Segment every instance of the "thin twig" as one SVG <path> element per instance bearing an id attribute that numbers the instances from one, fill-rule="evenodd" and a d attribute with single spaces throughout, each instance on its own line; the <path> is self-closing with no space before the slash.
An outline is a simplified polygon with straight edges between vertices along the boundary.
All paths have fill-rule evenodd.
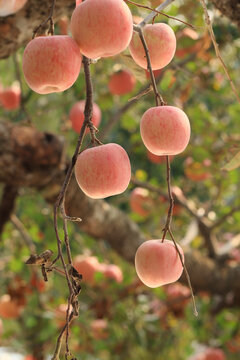
<path id="1" fill-rule="evenodd" d="M 232 79 L 229 73 L 226 65 L 222 57 L 217 43 L 216 40 L 212 25 L 208 12 L 205 0 L 199 0 L 201 1 L 204 12 L 205 18 L 205 23 L 209 32 L 215 50 L 216 56 L 219 60 L 221 64 L 230 83 L 230 85 L 239 103 L 240 103 L 240 97 Z"/>
<path id="2" fill-rule="evenodd" d="M 170 228 L 172 218 L 174 203 L 174 201 L 171 190 L 171 182 L 170 184 L 171 178 L 171 170 L 170 165 L 169 156 L 166 156 L 166 161 L 167 177 L 168 195 L 169 202 L 169 206 L 168 213 L 164 229 L 163 228 L 162 242 L 164 242 L 165 237 L 167 233 Z"/>
<path id="3" fill-rule="evenodd" d="M 157 11 L 160 11 L 164 9 L 169 5 L 175 1 L 176 0 L 166 0 L 161 4 L 153 11 L 141 21 L 138 25 L 138 26 L 143 27 L 147 24 L 153 21 L 153 20 L 157 14 L 156 10 Z"/>
<path id="4" fill-rule="evenodd" d="M 52 2 L 50 7 L 50 11 L 49 15 L 46 20 L 45 20 L 38 26 L 33 30 L 33 34 L 32 38 L 33 40 L 36 36 L 39 30 L 45 25 L 49 22 L 48 36 L 49 35 L 51 35 L 51 37 L 54 33 L 54 29 L 53 14 L 56 0 L 51 0 Z"/>
<path id="5" fill-rule="evenodd" d="M 156 106 L 161 106 L 165 105 L 165 103 L 162 97 L 158 91 L 156 84 L 156 82 L 152 68 L 151 63 L 149 52 L 145 38 L 143 32 L 142 28 L 137 25 L 134 25 L 134 29 L 137 33 L 138 32 L 140 39 L 144 48 L 145 53 L 147 62 L 147 68 L 150 74 L 151 81 L 153 88 L 153 89 L 155 96 Z"/>
<path id="6" fill-rule="evenodd" d="M 23 239 L 28 247 L 32 255 L 33 254 L 36 252 L 36 247 L 33 241 L 25 227 L 18 217 L 14 214 L 12 214 L 10 218 L 10 219 L 12 223 L 21 235 Z"/>
<path id="7" fill-rule="evenodd" d="M 157 8 L 155 9 L 148 6 L 142 5 L 132 1 L 128 0 L 124 0 L 124 1 L 136 6 L 142 8 L 149 10 L 158 14 L 158 15 L 162 15 L 168 18 L 182 23 L 193 29 L 195 29 L 195 27 L 191 24 L 180 19 L 169 15 L 163 12 L 157 10 Z M 155 19 L 155 16 L 154 17 Z"/>
<path id="8" fill-rule="evenodd" d="M 190 277 L 183 259 L 182 255 L 179 250 L 179 249 L 175 240 L 172 232 L 170 228 L 168 228 L 168 231 L 171 238 L 175 246 L 176 250 L 177 251 L 179 256 L 185 273 L 189 288 L 190 288 L 192 301 L 193 305 L 193 310 L 194 314 L 197 318 L 198 315 L 198 312 L 196 307 L 195 298 L 194 296 L 192 287 Z"/>

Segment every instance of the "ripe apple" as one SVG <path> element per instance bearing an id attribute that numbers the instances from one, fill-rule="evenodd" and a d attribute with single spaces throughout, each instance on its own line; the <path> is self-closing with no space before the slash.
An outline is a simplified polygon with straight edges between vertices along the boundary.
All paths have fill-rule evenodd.
<path id="1" fill-rule="evenodd" d="M 176 47 L 176 38 L 174 32 L 171 27 L 164 23 L 156 23 L 152 25 L 148 24 L 143 29 L 143 33 L 148 47 L 151 64 L 153 70 L 161 69 L 170 63 L 175 53 Z M 147 62 L 145 52 L 141 41 L 139 36 L 137 32 L 133 32 L 132 39 L 129 46 L 130 53 L 135 62 L 142 68 L 147 69 Z"/>
<path id="2" fill-rule="evenodd" d="M 59 19 L 58 24 L 60 30 L 60 34 L 63 35 L 68 35 L 69 21 L 69 20 L 67 16 L 64 16 Z"/>
<path id="3" fill-rule="evenodd" d="M 103 273 L 107 278 L 115 280 L 117 283 L 121 283 L 123 281 L 123 277 L 122 270 L 119 268 L 120 267 L 114 264 L 105 265 L 107 264 L 105 264 L 104 268 Z"/>
<path id="4" fill-rule="evenodd" d="M 133 22 L 131 13 L 128 7 L 123 0 L 87 0 L 78 5 L 73 12 L 71 20 L 71 31 L 74 39 L 75 39 L 79 46 L 81 53 L 87 57 L 93 59 L 101 57 L 107 57 L 119 54 L 121 52 L 126 49 L 130 42 L 132 36 L 133 26 Z"/>
<path id="5" fill-rule="evenodd" d="M 140 279 L 143 283 L 149 287 L 154 288 L 177 281 L 180 277 L 183 271 L 183 267 L 181 262 L 180 257 L 174 245 L 174 243 L 165 239 L 163 243 L 161 239 L 155 240 L 149 240 L 140 245 L 136 253 L 135 258 L 135 266 L 137 274 Z M 179 245 L 177 245 L 183 259 L 183 251 Z"/>
<path id="6" fill-rule="evenodd" d="M 110 196 L 119 194 L 125 191 L 130 181 L 131 175 L 131 165 L 127 153 L 120 145 L 113 143 L 109 143 L 109 144 L 98 146 L 84 150 L 78 157 L 75 168 L 75 175 L 79 186 L 86 195 L 92 198 L 97 199 L 105 198 Z"/>
<path id="7" fill-rule="evenodd" d="M 140 187 L 136 187 L 131 193 L 130 198 L 130 206 L 132 211 L 144 217 L 149 215 L 150 214 L 153 207 L 153 201 L 150 197 L 149 191 L 146 189 Z"/>
<path id="8" fill-rule="evenodd" d="M 73 261 L 73 265 L 79 273 L 80 274 L 81 274 L 83 278 L 83 282 L 88 282 L 92 284 L 95 282 L 95 276 L 96 272 L 101 272 L 102 268 L 101 265 L 98 260 L 97 257 L 93 256 L 85 256 L 79 255 L 75 257 Z"/>
<path id="9" fill-rule="evenodd" d="M 24 51 L 23 58 L 23 71 L 25 79 L 31 89 L 40 94 L 46 94 L 54 92 L 61 92 L 71 87 L 78 77 L 81 65 L 82 58 L 76 43 L 70 36 L 58 35 L 56 36 L 52 36 L 38 37 L 30 41 Z"/>
<path id="10" fill-rule="evenodd" d="M 128 70 L 121 70 L 111 75 L 108 85 L 110 93 L 114 95 L 122 95 L 130 93 L 134 88 L 136 83 L 136 80 L 132 73 Z"/>
<path id="11" fill-rule="evenodd" d="M 69 116 L 71 121 L 72 127 L 79 135 L 84 120 L 84 116 L 85 100 L 81 100 L 73 105 L 73 107 L 71 108 Z M 97 104 L 93 103 L 93 109 L 92 120 L 94 127 L 98 127 L 101 121 L 101 111 Z M 89 132 L 89 129 L 86 130 Z"/>
<path id="12" fill-rule="evenodd" d="M 153 70 L 154 77 L 156 78 L 161 74 L 162 70 L 163 69 L 156 69 L 158 70 Z M 150 79 L 150 72 L 147 70 L 145 70 L 146 78 L 149 79 Z"/>
<path id="13" fill-rule="evenodd" d="M 0 317 L 4 318 L 5 319 L 16 319 L 20 316 L 23 309 L 23 306 L 21 306 L 15 301 L 7 294 L 4 295 L 0 297 Z"/>
<path id="14" fill-rule="evenodd" d="M 175 155 L 183 152 L 188 144 L 190 137 L 190 124 L 187 115 L 179 108 L 171 106 L 159 106 L 157 107 L 153 107 L 147 110 L 143 115 L 140 125 L 141 136 L 144 144 L 149 151 L 156 155 Z"/>
<path id="15" fill-rule="evenodd" d="M 226 357 L 224 353 L 221 349 L 213 348 L 208 348 L 205 353 L 205 355 L 204 360 L 225 360 L 226 358 Z"/>
<path id="16" fill-rule="evenodd" d="M 184 162 L 184 172 L 187 178 L 193 181 L 199 182 L 202 181 L 209 179 L 211 177 L 211 173 L 209 172 L 209 168 L 212 164 L 210 159 L 205 159 L 202 163 L 194 161 L 192 157 L 188 157 Z"/>
<path id="17" fill-rule="evenodd" d="M 32 355 L 26 355 L 24 359 L 25 360 L 38 360 Z"/>
<path id="18" fill-rule="evenodd" d="M 76 0 L 76 6 L 78 6 L 82 1 L 83 0 Z"/>
<path id="19" fill-rule="evenodd" d="M 26 0 L 0 0 L 0 16 L 7 16 L 15 13 L 21 9 L 25 4 L 28 1 Z"/>
<path id="20" fill-rule="evenodd" d="M 0 89 L 0 103 L 4 109 L 9 110 L 14 110 L 19 108 L 21 100 L 21 91 L 19 86 L 17 85 L 11 85 L 13 86 L 4 89 Z"/>

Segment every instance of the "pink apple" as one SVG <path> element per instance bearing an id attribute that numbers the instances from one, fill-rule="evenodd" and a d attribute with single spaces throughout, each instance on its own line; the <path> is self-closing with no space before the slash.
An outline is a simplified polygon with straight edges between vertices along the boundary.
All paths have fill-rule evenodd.
<path id="1" fill-rule="evenodd" d="M 153 202 L 150 196 L 150 194 L 148 190 L 140 187 L 137 187 L 131 192 L 130 197 L 130 206 L 132 211 L 142 216 L 148 216 L 150 213 L 153 207 Z"/>
<path id="2" fill-rule="evenodd" d="M 105 198 L 110 196 L 119 194 L 125 191 L 130 181 L 131 175 L 131 165 L 127 153 L 120 145 L 113 143 L 109 143 L 109 144 L 97 146 L 84 150 L 78 157 L 75 168 L 75 175 L 79 186 L 86 195 L 92 198 L 97 199 Z"/>
<path id="3" fill-rule="evenodd" d="M 95 276 L 96 272 L 101 272 L 102 269 L 97 257 L 93 256 L 85 256 L 79 255 L 75 257 L 73 261 L 73 265 L 76 269 L 82 276 L 84 282 L 88 282 L 92 284 L 95 282 Z"/>
<path id="4" fill-rule="evenodd" d="M 75 39 L 79 46 L 81 53 L 87 57 L 93 59 L 101 57 L 107 57 L 119 54 L 121 52 L 126 49 L 130 42 L 132 36 L 133 26 L 132 16 L 130 10 L 123 0 L 88 0 L 79 4 L 75 9 L 72 15 L 71 22 L 71 31 L 74 39 Z"/>
<path id="5" fill-rule="evenodd" d="M 130 93 L 134 88 L 136 83 L 136 80 L 132 73 L 128 70 L 120 70 L 120 71 L 113 73 L 110 78 L 108 85 L 110 93 L 114 95 L 122 95 Z"/>
<path id="6" fill-rule="evenodd" d="M 113 264 L 106 265 L 106 263 L 104 267 L 103 273 L 107 278 L 115 280 L 117 283 L 121 283 L 123 280 L 123 276 L 122 271 L 117 265 Z"/>
<path id="7" fill-rule="evenodd" d="M 0 91 L 0 106 L 1 104 L 3 108 L 7 110 L 14 110 L 19 108 L 21 100 L 21 91 L 19 86 L 15 85 L 12 86 L 1 90 Z"/>
<path id="8" fill-rule="evenodd" d="M 0 17 L 3 16 L 7 16 L 15 13 L 21 9 L 24 6 L 27 1 L 28 0 L 0 0 Z"/>
<path id="9" fill-rule="evenodd" d="M 156 240 L 149 240 L 143 243 L 138 249 L 135 256 L 135 266 L 138 276 L 143 283 L 149 287 L 154 288 L 177 281 L 180 277 L 183 271 L 183 267 L 181 262 L 180 257 L 174 245 L 174 243 L 168 240 L 164 240 L 164 242 L 160 239 Z M 183 251 L 178 244 L 178 248 L 183 258 Z"/>
<path id="10" fill-rule="evenodd" d="M 73 105 L 73 107 L 71 108 L 69 116 L 72 124 L 72 128 L 78 133 L 80 133 L 81 128 L 83 124 L 84 118 L 84 116 L 85 100 L 81 100 Z M 101 111 L 97 104 L 93 103 L 93 111 L 92 120 L 94 127 L 98 127 L 101 121 Z"/>
<path id="11" fill-rule="evenodd" d="M 26 81 L 31 89 L 40 94 L 46 94 L 54 92 L 61 92 L 71 87 L 78 77 L 81 65 L 82 58 L 76 43 L 71 37 L 62 35 L 53 36 L 38 37 L 30 41 L 25 50 L 23 56 L 23 71 Z"/>
<path id="12" fill-rule="evenodd" d="M 175 155 L 183 152 L 188 144 L 190 137 L 190 125 L 188 117 L 181 109 L 171 106 L 159 106 L 157 107 L 152 107 L 145 112 L 141 120 L 140 126 L 141 136 L 144 144 L 149 151 L 156 155 Z"/>
<path id="13" fill-rule="evenodd" d="M 143 29 L 143 33 L 148 47 L 151 64 L 153 70 L 161 69 L 170 63 L 175 53 L 176 49 L 176 38 L 174 32 L 171 27 L 164 23 L 156 23 L 152 25 L 146 25 Z M 132 40 L 129 46 L 130 53 L 136 63 L 143 68 L 147 70 L 147 62 L 145 52 L 139 36 L 137 32 L 133 32 Z"/>

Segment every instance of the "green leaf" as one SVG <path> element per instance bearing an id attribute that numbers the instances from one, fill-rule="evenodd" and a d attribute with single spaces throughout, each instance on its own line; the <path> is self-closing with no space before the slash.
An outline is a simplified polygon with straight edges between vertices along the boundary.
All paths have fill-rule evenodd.
<path id="1" fill-rule="evenodd" d="M 235 169 L 239 167 L 240 165 L 240 151 L 229 161 L 231 162 L 229 162 L 223 166 L 222 170 L 230 171 Z"/>

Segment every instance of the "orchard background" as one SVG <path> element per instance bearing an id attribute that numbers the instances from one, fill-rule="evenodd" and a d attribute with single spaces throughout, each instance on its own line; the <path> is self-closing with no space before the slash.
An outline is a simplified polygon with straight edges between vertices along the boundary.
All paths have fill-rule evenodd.
<path id="1" fill-rule="evenodd" d="M 123 194 L 100 200 L 90 199 L 81 192 L 73 175 L 67 194 L 65 206 L 68 215 L 80 217 L 83 221 L 76 223 L 68 222 L 69 237 L 73 256 L 82 255 L 92 258 L 93 263 L 100 263 L 91 278 L 82 281 L 81 285 L 79 317 L 71 323 L 69 345 L 74 355 L 68 359 L 142 359 L 193 359 L 206 348 L 215 347 L 223 350 L 227 360 L 238 360 L 240 351 L 239 309 L 240 299 L 240 255 L 239 146 L 240 133 L 239 120 L 240 104 L 217 57 L 204 20 L 204 12 L 200 1 L 176 0 L 165 9 L 166 13 L 191 24 L 194 29 L 178 21 L 159 15 L 154 21 L 168 23 L 174 30 L 177 40 L 177 50 L 173 60 L 156 78 L 158 88 L 166 103 L 183 109 L 191 122 L 191 140 L 186 150 L 171 160 L 171 181 L 174 191 L 175 209 L 172 222 L 172 230 L 178 243 L 183 247 L 187 266 L 196 300 L 199 316 L 194 317 L 189 289 L 174 295 L 174 288 L 166 286 L 150 290 L 138 280 L 133 263 L 136 250 L 143 240 L 161 238 L 168 210 L 166 164 L 151 161 L 141 140 L 139 122 L 144 112 L 154 105 L 154 94 L 150 90 L 146 72 L 135 64 L 127 50 L 118 56 L 101 59 L 90 65 L 94 92 L 94 102 L 101 108 L 102 116 L 97 136 L 103 143 L 116 142 L 126 150 L 130 158 L 132 169 L 132 182 Z M 79 136 L 73 131 L 69 117 L 70 110 L 77 101 L 86 99 L 83 65 L 77 81 L 67 91 L 45 95 L 35 94 L 25 83 L 22 72 L 22 58 L 24 47 L 31 39 L 33 30 L 48 17 L 51 1 L 28 0 L 27 4 L 16 14 L 0 18 L 0 82 L 5 89 L 17 81 L 21 88 L 21 103 L 17 109 L 9 110 L 2 104 L 0 111 L 0 227 L 1 235 L 0 280 L 1 296 L 10 297 L 15 301 L 11 314 L 1 318 L 1 346 L 10 347 L 19 353 L 33 355 L 34 359 L 42 360 L 53 354 L 57 337 L 64 322 L 68 291 L 65 278 L 61 274 L 61 269 L 48 274 L 48 282 L 43 281 L 40 266 L 25 265 L 31 254 L 40 254 L 49 249 L 57 255 L 57 244 L 53 224 L 53 205 L 58 195 Z M 240 20 L 240 0 L 207 1 L 217 43 L 235 86 L 239 90 L 240 44 L 239 38 Z M 126 95 L 112 95 L 108 85 L 111 75 L 120 69 L 129 69 L 136 80 L 134 89 Z M 75 7 L 75 1 L 56 0 L 53 16 L 56 35 L 63 31 L 61 18 L 70 17 Z M 131 193 L 136 186 L 149 190 L 144 215 L 136 214 L 130 203 Z M 133 16 L 145 17 L 150 11 L 128 3 Z M 110 276 L 102 271 L 104 264 L 116 264 Z M 157 7 L 161 1 L 139 1 L 141 5 Z M 186 279 L 183 273 L 179 283 L 186 285 Z M 84 146 L 89 145 L 90 137 L 86 134 Z M 59 218 L 60 237 L 63 237 L 62 224 Z"/>

